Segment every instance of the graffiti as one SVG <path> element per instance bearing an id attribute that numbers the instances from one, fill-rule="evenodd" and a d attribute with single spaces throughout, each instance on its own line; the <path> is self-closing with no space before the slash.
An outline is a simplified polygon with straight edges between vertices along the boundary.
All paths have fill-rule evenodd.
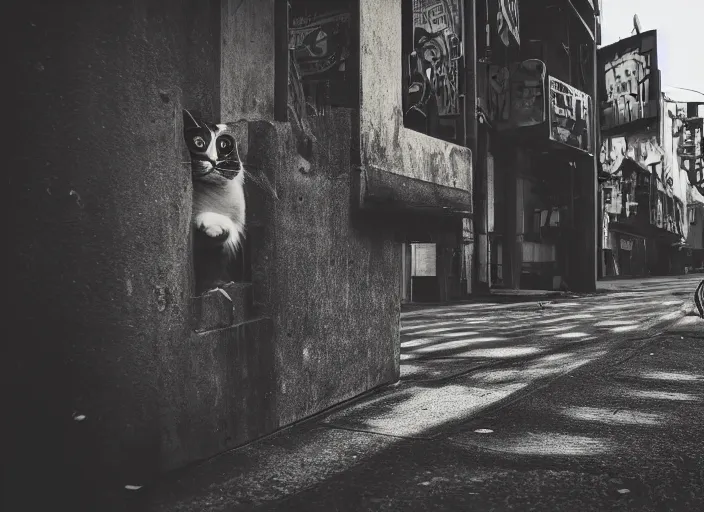
<path id="1" fill-rule="evenodd" d="M 413 51 L 406 57 L 409 74 L 406 93 L 409 106 L 405 112 L 426 119 L 431 116 L 431 110 L 436 110 L 439 117 L 452 117 L 460 114 L 460 97 L 459 84 L 460 62 L 463 55 L 462 36 L 462 13 L 460 0 L 413 0 Z"/>
<path id="2" fill-rule="evenodd" d="M 656 62 L 656 41 L 654 33 L 646 33 L 612 45 L 600 51 L 602 64 L 603 76 L 602 94 L 606 99 L 602 106 L 604 128 L 620 125 L 641 119 L 657 116 L 657 106 L 658 90 Z M 603 52 L 611 52 L 608 56 Z"/>
<path id="3" fill-rule="evenodd" d="M 491 120 L 498 125 L 500 123 L 508 123 L 510 116 L 509 100 L 510 92 L 510 73 L 508 68 L 492 64 L 489 68 L 488 83 L 489 81 L 488 94 L 488 115 Z"/>
<path id="4" fill-rule="evenodd" d="M 551 139 L 587 152 L 592 151 L 592 139 L 591 130 L 592 126 L 591 113 L 591 99 L 589 95 L 553 77 L 549 77 L 550 97 L 549 109 L 550 135 Z"/>
<path id="5" fill-rule="evenodd" d="M 545 114 L 544 103 L 546 83 L 546 68 L 543 62 L 533 59 L 515 63 L 507 67 L 493 65 L 489 67 L 488 107 L 488 116 L 498 129 L 518 128 L 536 125 L 545 121 Z"/>
<path id="6" fill-rule="evenodd" d="M 701 117 L 688 118 L 684 109 L 677 108 L 677 113 L 673 114 L 668 108 L 668 114 L 673 124 L 672 133 L 674 141 L 677 148 L 676 151 L 679 162 L 679 167 L 685 171 L 691 185 L 695 187 L 699 192 L 704 194 L 704 138 L 702 134 L 704 126 L 704 122 Z"/>
<path id="7" fill-rule="evenodd" d="M 601 235 L 602 233 L 601 242 L 601 248 L 606 249 L 609 247 L 609 226 L 610 220 L 608 210 L 607 212 L 605 207 L 602 217 L 602 226 Z"/>
<path id="8" fill-rule="evenodd" d="M 344 71 L 346 62 L 350 55 L 350 30 L 351 16 L 349 12 L 338 12 L 319 15 L 294 17 L 289 32 L 289 46 L 295 49 L 294 55 L 302 77 L 319 76 L 331 71 Z"/>
<path id="9" fill-rule="evenodd" d="M 684 210 L 683 202 L 676 198 L 671 197 L 666 193 L 661 191 L 657 191 L 651 207 L 651 224 L 657 227 L 679 235 L 684 236 L 686 232 Z"/>
<path id="10" fill-rule="evenodd" d="M 627 145 L 625 137 L 614 137 L 610 138 L 605 138 L 602 142 L 599 158 L 604 171 L 613 176 L 619 172 L 626 153 Z"/>
<path id="11" fill-rule="evenodd" d="M 663 204 L 662 199 L 659 194 L 651 211 L 651 224 L 659 228 L 663 228 Z"/>
<path id="12" fill-rule="evenodd" d="M 497 0 L 498 4 L 497 23 L 497 31 L 500 38 L 504 45 L 509 46 L 509 34 L 513 37 L 516 43 L 520 45 L 520 24 L 518 0 Z"/>
<path id="13" fill-rule="evenodd" d="M 352 18 L 349 2 L 345 0 L 336 0 L 327 3 L 317 2 L 291 2 L 291 20 L 289 28 L 289 48 L 295 61 L 305 93 L 307 109 L 311 115 L 317 115 L 319 111 L 328 106 L 355 106 L 357 98 L 353 91 L 355 82 L 349 74 L 348 63 L 356 54 L 353 44 L 352 31 Z"/>
<path id="14" fill-rule="evenodd" d="M 654 170 L 656 172 L 662 168 L 662 163 L 665 153 L 663 149 L 658 144 L 656 136 L 645 134 L 637 134 L 626 137 L 622 136 L 616 137 L 605 137 L 602 142 L 600 153 L 600 160 L 603 170 L 614 176 L 619 172 L 624 159 L 627 158 L 633 161 L 645 170 L 650 172 Z"/>

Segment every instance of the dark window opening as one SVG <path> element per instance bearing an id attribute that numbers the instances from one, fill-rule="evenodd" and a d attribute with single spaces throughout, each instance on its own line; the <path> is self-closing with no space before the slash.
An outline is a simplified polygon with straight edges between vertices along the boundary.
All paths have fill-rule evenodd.
<path id="1" fill-rule="evenodd" d="M 305 113 L 309 116 L 323 115 L 328 108 L 335 107 L 358 108 L 357 82 L 358 78 L 358 39 L 356 27 L 356 12 L 358 8 L 358 0 L 290 0 L 288 17 L 288 48 L 301 84 Z"/>

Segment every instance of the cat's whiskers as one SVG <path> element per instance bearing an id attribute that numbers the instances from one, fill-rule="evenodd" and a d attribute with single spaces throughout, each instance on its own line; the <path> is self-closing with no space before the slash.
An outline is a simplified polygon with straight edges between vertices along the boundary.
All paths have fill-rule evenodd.
<path id="1" fill-rule="evenodd" d="M 279 199 L 275 187 L 271 183 L 268 178 L 264 175 L 255 175 L 249 172 L 243 167 L 241 171 L 247 179 L 253 182 L 257 185 L 262 189 L 270 193 L 275 199 Z"/>

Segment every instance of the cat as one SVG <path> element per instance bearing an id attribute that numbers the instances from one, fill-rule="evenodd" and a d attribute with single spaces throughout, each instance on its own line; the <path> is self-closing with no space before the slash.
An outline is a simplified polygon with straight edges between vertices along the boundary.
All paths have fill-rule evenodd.
<path id="1" fill-rule="evenodd" d="M 194 260 L 197 293 L 219 287 L 231 281 L 231 269 L 241 247 L 245 232 L 246 208 L 244 185 L 245 173 L 234 134 L 227 124 L 214 124 L 203 121 L 184 109 L 183 114 L 185 141 L 191 156 L 191 168 L 193 184 L 193 207 L 192 220 L 194 231 Z"/>

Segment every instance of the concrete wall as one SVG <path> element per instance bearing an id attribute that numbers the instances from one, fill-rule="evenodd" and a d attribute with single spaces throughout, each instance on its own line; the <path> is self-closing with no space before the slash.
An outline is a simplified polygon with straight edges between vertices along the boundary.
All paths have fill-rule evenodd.
<path id="1" fill-rule="evenodd" d="M 222 16 L 221 20 L 222 38 L 221 65 L 221 117 L 229 122 L 241 119 L 259 119 L 274 120 L 274 0 L 222 0 Z"/>
<path id="2" fill-rule="evenodd" d="M 384 171 L 443 186 L 455 188 L 471 193 L 471 177 L 472 165 L 471 150 L 404 128 L 402 106 L 402 73 L 401 0 L 360 0 L 360 57 L 362 73 L 360 99 L 361 162 L 363 166 L 378 168 Z M 466 208 L 471 211 L 471 200 Z"/>
<path id="3" fill-rule="evenodd" d="M 14 152 L 19 170 L 8 184 L 15 218 L 10 237 L 16 258 L 11 265 L 12 288 L 17 290 L 14 319 L 25 328 L 13 345 L 12 368 L 8 375 L 14 389 L 27 390 L 17 407 L 32 409 L 28 414 L 15 416 L 17 453 L 22 455 L 16 476 L 42 468 L 49 473 L 69 461 L 96 482 L 103 476 L 127 483 L 140 482 L 161 468 L 186 459 L 182 446 L 189 433 L 180 413 L 200 398 L 191 389 L 191 331 L 188 320 L 192 288 L 190 253 L 191 179 L 182 135 L 181 108 L 197 108 L 209 117 L 218 112 L 220 2 L 153 1 L 132 3 L 94 2 L 90 4 L 39 2 L 17 5 L 14 39 L 18 89 L 12 102 L 17 118 L 12 125 L 20 132 Z M 65 472 L 61 469 L 52 474 L 53 482 Z"/>
<path id="4" fill-rule="evenodd" d="M 381 384 L 396 381 L 399 375 L 399 346 L 400 292 L 398 281 L 401 270 L 401 244 L 393 240 L 393 226 L 382 219 L 354 219 L 350 210 L 350 144 L 352 128 L 351 111 L 334 108 L 328 116 L 310 119 L 318 141 L 309 170 L 299 170 L 295 141 L 289 124 L 258 122 L 250 125 L 250 155 L 256 164 L 267 170 L 279 196 L 277 201 L 267 204 L 261 196 L 252 198 L 249 235 L 252 245 L 254 299 L 256 308 L 274 320 L 275 390 L 278 425 L 282 426 L 310 415 Z"/>
<path id="5" fill-rule="evenodd" d="M 22 135 L 15 138 L 9 185 L 13 221 L 10 227 L 10 289 L 15 291 L 9 315 L 22 330 L 4 350 L 6 389 L 18 390 L 8 405 L 12 412 L 8 463 L 14 466 L 15 491 L 39 479 L 56 492 L 87 496 L 104 481 L 113 486 L 142 485 L 157 474 L 241 444 L 399 376 L 400 243 L 393 242 L 393 228 L 382 220 L 353 220 L 350 214 L 350 111 L 336 112 L 314 124 L 319 142 L 308 173 L 299 173 L 290 125 L 270 123 L 273 101 L 273 73 L 260 63 L 272 57 L 271 17 L 258 16 L 273 4 L 256 1 L 258 14 L 248 18 L 253 25 L 229 38 L 240 17 L 254 9 L 254 2 L 210 2 L 152 0 L 137 3 L 93 2 L 90 7 L 46 2 L 22 4 L 16 20 L 14 64 L 18 86 L 10 125 Z M 190 222 L 192 185 L 182 131 L 181 108 L 195 109 L 212 118 L 245 117 L 251 120 L 241 150 L 267 170 L 280 196 L 275 202 L 251 189 L 249 238 L 253 257 L 252 311 L 231 317 L 231 327 L 196 333 L 199 322 L 212 321 L 203 304 L 214 298 L 193 299 Z M 247 284 L 237 302 L 250 292 Z"/>

